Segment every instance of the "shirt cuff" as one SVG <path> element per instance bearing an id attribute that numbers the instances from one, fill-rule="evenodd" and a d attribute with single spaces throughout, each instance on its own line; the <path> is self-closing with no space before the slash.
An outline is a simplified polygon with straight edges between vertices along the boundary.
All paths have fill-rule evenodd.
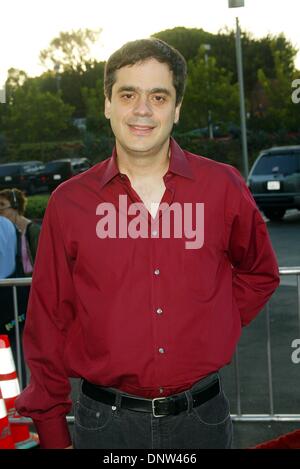
<path id="1" fill-rule="evenodd" d="M 61 417 L 43 421 L 38 421 L 34 420 L 34 424 L 38 433 L 40 442 L 40 447 L 43 449 L 51 449 L 66 448 L 72 444 L 67 422 L 66 417 Z"/>

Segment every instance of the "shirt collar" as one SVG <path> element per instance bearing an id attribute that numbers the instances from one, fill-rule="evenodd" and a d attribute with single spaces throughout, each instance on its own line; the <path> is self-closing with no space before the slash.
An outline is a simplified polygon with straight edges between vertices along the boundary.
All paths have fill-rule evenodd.
<path id="1" fill-rule="evenodd" d="M 190 179 L 195 179 L 190 165 L 184 152 L 174 139 L 171 136 L 170 143 L 170 162 L 168 171 L 173 173 Z"/>
<path id="2" fill-rule="evenodd" d="M 170 160 L 168 172 L 172 172 L 173 173 L 190 179 L 194 179 L 193 173 L 189 163 L 183 151 L 173 138 L 171 136 L 170 141 Z M 108 163 L 100 182 L 101 189 L 118 174 L 120 173 L 117 163 L 117 159 L 116 148 L 114 147 L 111 158 L 108 161 Z"/>

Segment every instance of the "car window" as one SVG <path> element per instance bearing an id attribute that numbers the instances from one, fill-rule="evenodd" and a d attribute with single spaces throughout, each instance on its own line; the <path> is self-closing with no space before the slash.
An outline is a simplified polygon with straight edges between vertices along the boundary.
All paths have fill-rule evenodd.
<path id="1" fill-rule="evenodd" d="M 277 173 L 285 175 L 289 175 L 296 172 L 300 172 L 300 154 L 294 154 L 279 154 L 273 155 L 267 154 L 261 157 L 254 169 L 253 174 L 257 175 L 272 174 Z"/>
<path id="2" fill-rule="evenodd" d="M 14 165 L 7 165 L 3 166 L 0 166 L 0 176 L 6 176 L 10 175 L 10 176 L 19 174 L 20 172 L 20 166 Z"/>
<path id="3" fill-rule="evenodd" d="M 38 169 L 38 165 L 34 163 L 35 164 L 27 164 L 23 165 L 23 169 L 24 173 L 26 173 L 27 174 L 36 172 Z"/>
<path id="4" fill-rule="evenodd" d="M 86 170 L 90 168 L 90 165 L 88 161 L 84 160 L 85 161 L 74 161 L 72 162 L 72 166 L 74 171 L 82 171 Z"/>
<path id="5" fill-rule="evenodd" d="M 70 163 L 65 161 L 61 162 L 57 162 L 53 161 L 54 162 L 50 162 L 46 163 L 45 167 L 45 171 L 48 172 L 58 172 L 62 170 L 69 169 L 70 169 Z"/>

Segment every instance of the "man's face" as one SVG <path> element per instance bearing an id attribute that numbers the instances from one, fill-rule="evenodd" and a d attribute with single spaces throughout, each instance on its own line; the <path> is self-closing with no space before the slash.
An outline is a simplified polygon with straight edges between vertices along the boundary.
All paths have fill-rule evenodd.
<path id="1" fill-rule="evenodd" d="M 178 122 L 181 104 L 176 106 L 176 93 L 173 83 L 173 76 L 167 64 L 161 63 L 154 59 L 150 59 L 145 62 L 122 68 L 116 72 L 116 81 L 112 89 L 111 101 L 106 97 L 105 102 L 105 115 L 110 121 L 116 139 L 117 147 L 121 146 L 126 152 L 138 154 L 152 154 L 158 152 L 168 140 L 174 123 Z"/>

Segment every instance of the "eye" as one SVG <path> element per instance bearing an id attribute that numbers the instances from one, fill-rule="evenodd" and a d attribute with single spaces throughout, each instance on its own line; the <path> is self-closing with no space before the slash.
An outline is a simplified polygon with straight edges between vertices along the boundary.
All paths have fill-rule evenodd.
<path id="1" fill-rule="evenodd" d="M 161 95 L 153 95 L 153 98 L 152 98 L 155 103 L 157 103 L 161 104 L 165 102 L 166 101 L 166 97 Z"/>
<path id="2" fill-rule="evenodd" d="M 134 94 L 132 93 L 124 93 L 126 94 L 122 94 L 121 97 L 123 100 L 128 101 L 133 100 L 134 96 Z"/>

